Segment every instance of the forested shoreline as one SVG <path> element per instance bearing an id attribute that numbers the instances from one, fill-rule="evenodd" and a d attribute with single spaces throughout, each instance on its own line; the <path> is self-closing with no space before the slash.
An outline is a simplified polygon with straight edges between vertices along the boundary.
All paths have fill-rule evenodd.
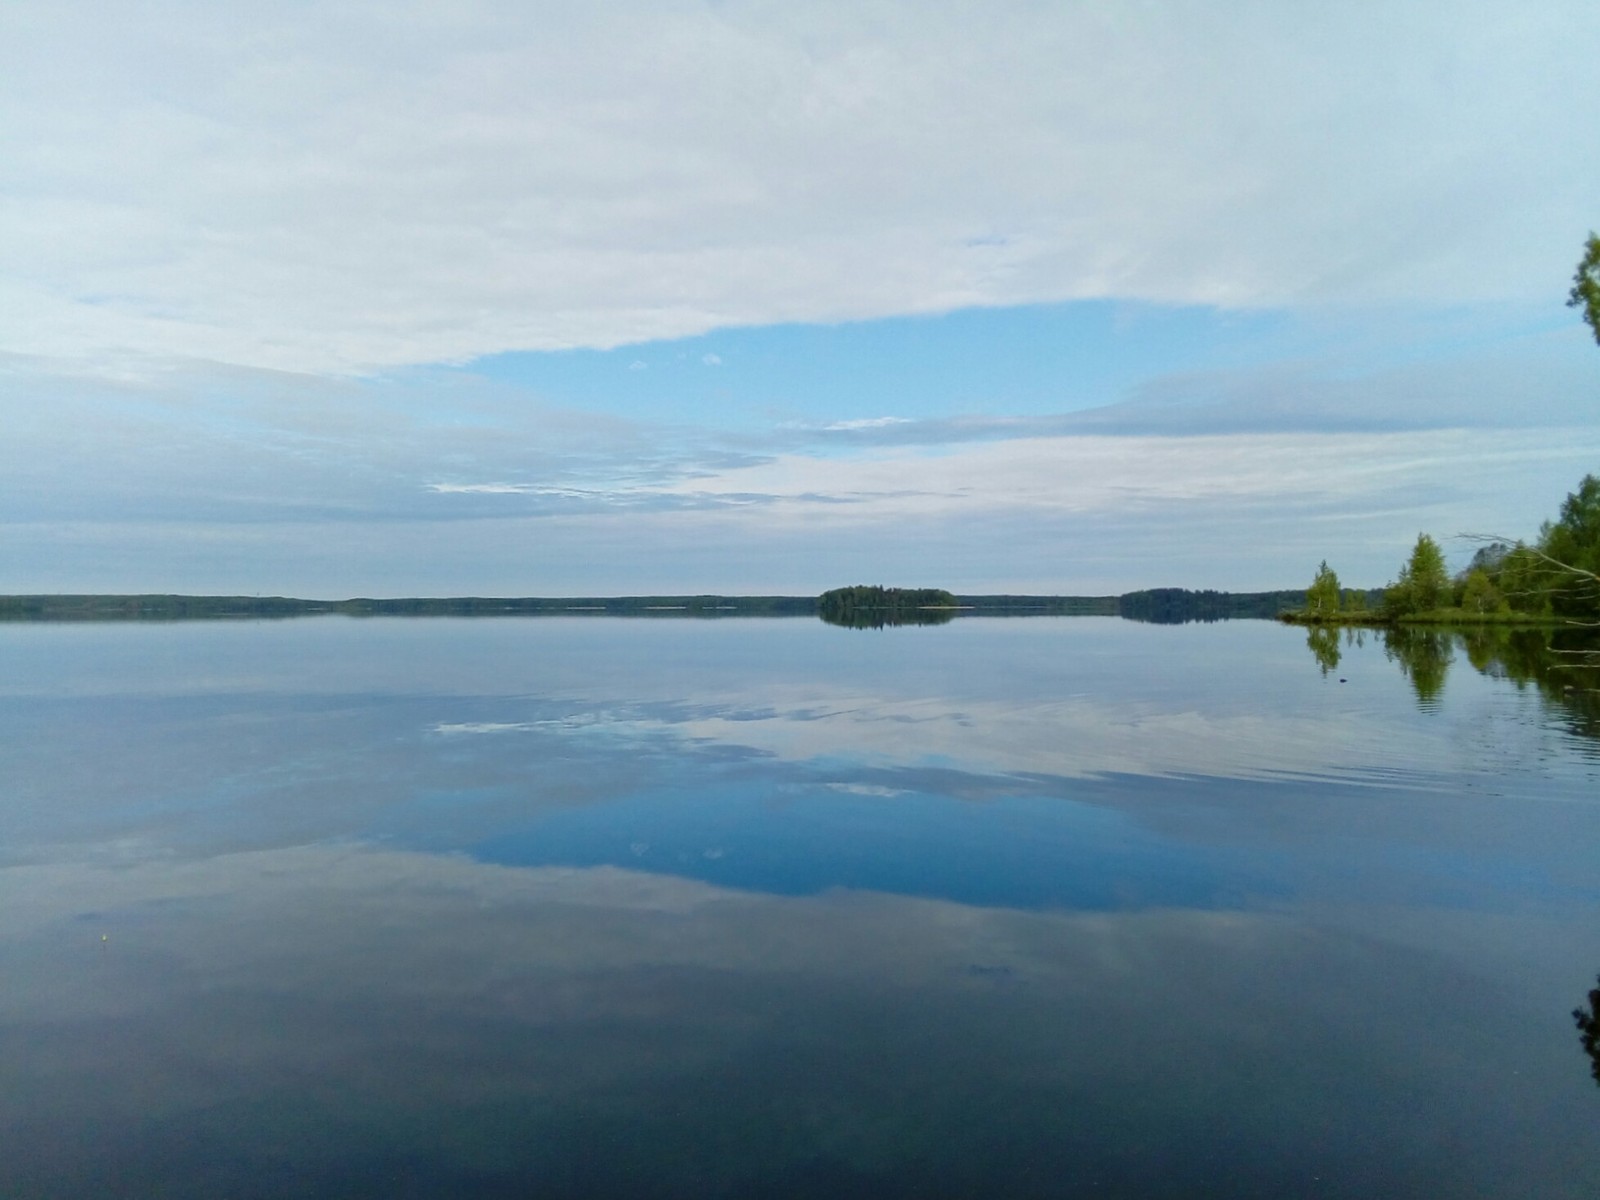
<path id="1" fill-rule="evenodd" d="M 1479 544 L 1468 566 L 1451 576 L 1438 541 L 1422 532 L 1394 582 L 1377 593 L 1342 589 L 1336 572 L 1324 560 L 1317 569 L 1302 607 L 1280 613 L 1282 621 L 1313 625 L 1474 624 L 1536 625 L 1545 624 L 1600 625 L 1600 478 L 1586 474 L 1576 490 L 1568 494 L 1555 521 L 1545 521 L 1532 542 L 1485 535 L 1464 535 Z"/>

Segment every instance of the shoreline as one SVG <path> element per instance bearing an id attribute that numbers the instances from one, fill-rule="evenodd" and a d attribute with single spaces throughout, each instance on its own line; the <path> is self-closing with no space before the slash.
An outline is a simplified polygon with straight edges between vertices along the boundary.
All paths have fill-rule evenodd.
<path id="1" fill-rule="evenodd" d="M 310 599 L 281 596 L 56 593 L 0 595 L 0 621 L 94 621 L 226 619 L 283 619 L 302 616 L 647 616 L 660 618 L 773 617 L 818 617 L 821 611 L 820 596 L 722 594 L 536 597 L 483 597 L 479 596 Z M 1194 591 L 1178 588 L 1155 588 L 1114 595 L 1084 596 L 995 593 L 955 595 L 951 615 L 1030 616 L 1113 616 L 1158 623 L 1227 619 L 1271 619 L 1290 607 L 1304 603 L 1304 591 L 1238 592 Z"/>

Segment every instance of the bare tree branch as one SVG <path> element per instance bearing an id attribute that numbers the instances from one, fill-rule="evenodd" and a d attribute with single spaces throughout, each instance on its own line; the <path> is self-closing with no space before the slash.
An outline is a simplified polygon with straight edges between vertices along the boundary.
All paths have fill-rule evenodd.
<path id="1" fill-rule="evenodd" d="M 1518 539 L 1514 540 L 1503 535 L 1465 532 L 1454 535 L 1458 539 L 1473 542 L 1483 545 L 1499 545 L 1507 547 L 1508 551 L 1522 551 L 1575 580 L 1583 587 L 1594 591 L 1596 600 L 1600 602 L 1600 574 L 1560 560 Z M 1561 619 L 1564 625 L 1581 628 L 1600 628 L 1600 620 L 1585 620 L 1569 617 Z M 1540 594 L 1538 590 L 1526 589 L 1503 593 L 1508 596 L 1532 596 Z"/>

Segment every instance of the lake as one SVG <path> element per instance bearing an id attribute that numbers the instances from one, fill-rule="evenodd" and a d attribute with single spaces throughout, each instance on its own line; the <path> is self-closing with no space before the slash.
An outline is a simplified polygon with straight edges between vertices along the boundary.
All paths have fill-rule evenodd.
<path id="1" fill-rule="evenodd" d="M 1105 618 L 961 618 L 948 625 L 855 632 L 806 619 L 315 618 L 278 622 L 0 624 L 0 1193 L 19 1196 L 1058 1197 L 1586 1197 L 1600 1196 L 1600 1090 L 1574 1020 L 1600 973 L 1600 740 L 1590 674 L 1554 674 L 1542 635 L 1350 637 L 1253 621 L 1161 627 Z"/>

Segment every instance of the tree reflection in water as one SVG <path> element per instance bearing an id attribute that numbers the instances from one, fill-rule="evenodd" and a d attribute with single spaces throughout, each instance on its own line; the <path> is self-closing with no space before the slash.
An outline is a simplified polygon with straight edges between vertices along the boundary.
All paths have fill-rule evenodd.
<path id="1" fill-rule="evenodd" d="M 831 625 L 856 629 L 880 629 L 888 627 L 915 625 L 941 625 L 949 623 L 953 618 L 954 612 L 947 608 L 931 608 L 919 610 L 903 610 L 890 613 L 883 610 L 861 610 L 846 614 L 819 613 L 823 621 Z"/>
<path id="2" fill-rule="evenodd" d="M 1323 675 L 1327 675 L 1338 667 L 1341 660 L 1338 628 L 1318 625 L 1309 627 L 1307 634 L 1307 645 L 1316 659 Z"/>
<path id="3" fill-rule="evenodd" d="M 1470 666 L 1486 676 L 1508 680 L 1520 689 L 1534 687 L 1553 712 L 1559 713 L 1572 733 L 1600 741 L 1600 637 L 1594 629 L 1577 627 L 1519 628 L 1489 625 L 1448 629 L 1399 626 L 1383 629 L 1385 656 L 1398 665 L 1413 687 L 1419 707 L 1435 708 L 1454 655 L 1454 647 L 1459 643 Z M 1587 1006 L 1572 1010 L 1583 1051 L 1589 1059 L 1591 1075 L 1600 1086 L 1600 988 L 1588 991 Z M 1309 629 L 1306 642 L 1324 677 L 1339 665 L 1341 658 L 1336 629 L 1320 626 Z M 1347 643 L 1361 645 L 1362 631 L 1353 627 L 1347 630 Z"/>
<path id="4" fill-rule="evenodd" d="M 1453 658 L 1452 637 L 1448 632 L 1405 626 L 1397 626 L 1384 629 L 1384 649 L 1387 658 L 1397 663 L 1410 682 L 1420 707 L 1431 708 L 1436 705 Z"/>
<path id="5" fill-rule="evenodd" d="M 1450 628 L 1405 626 L 1384 628 L 1381 632 L 1386 657 L 1397 664 L 1410 682 L 1420 706 L 1428 710 L 1436 706 L 1458 646 L 1472 667 L 1485 676 L 1508 680 L 1521 689 L 1534 688 L 1573 733 L 1600 741 L 1600 632 L 1582 627 L 1522 628 L 1486 625 Z M 1339 665 L 1341 657 L 1332 629 L 1316 628 L 1308 631 L 1307 644 L 1324 676 Z M 1346 645 L 1361 645 L 1363 629 L 1346 629 Z"/>
<path id="6" fill-rule="evenodd" d="M 1600 1086 L 1600 987 L 1589 990 L 1587 1011 L 1582 1006 L 1572 1011 L 1580 1036 L 1580 1041 L 1586 1054 L 1591 1059 L 1591 1075 Z"/>

